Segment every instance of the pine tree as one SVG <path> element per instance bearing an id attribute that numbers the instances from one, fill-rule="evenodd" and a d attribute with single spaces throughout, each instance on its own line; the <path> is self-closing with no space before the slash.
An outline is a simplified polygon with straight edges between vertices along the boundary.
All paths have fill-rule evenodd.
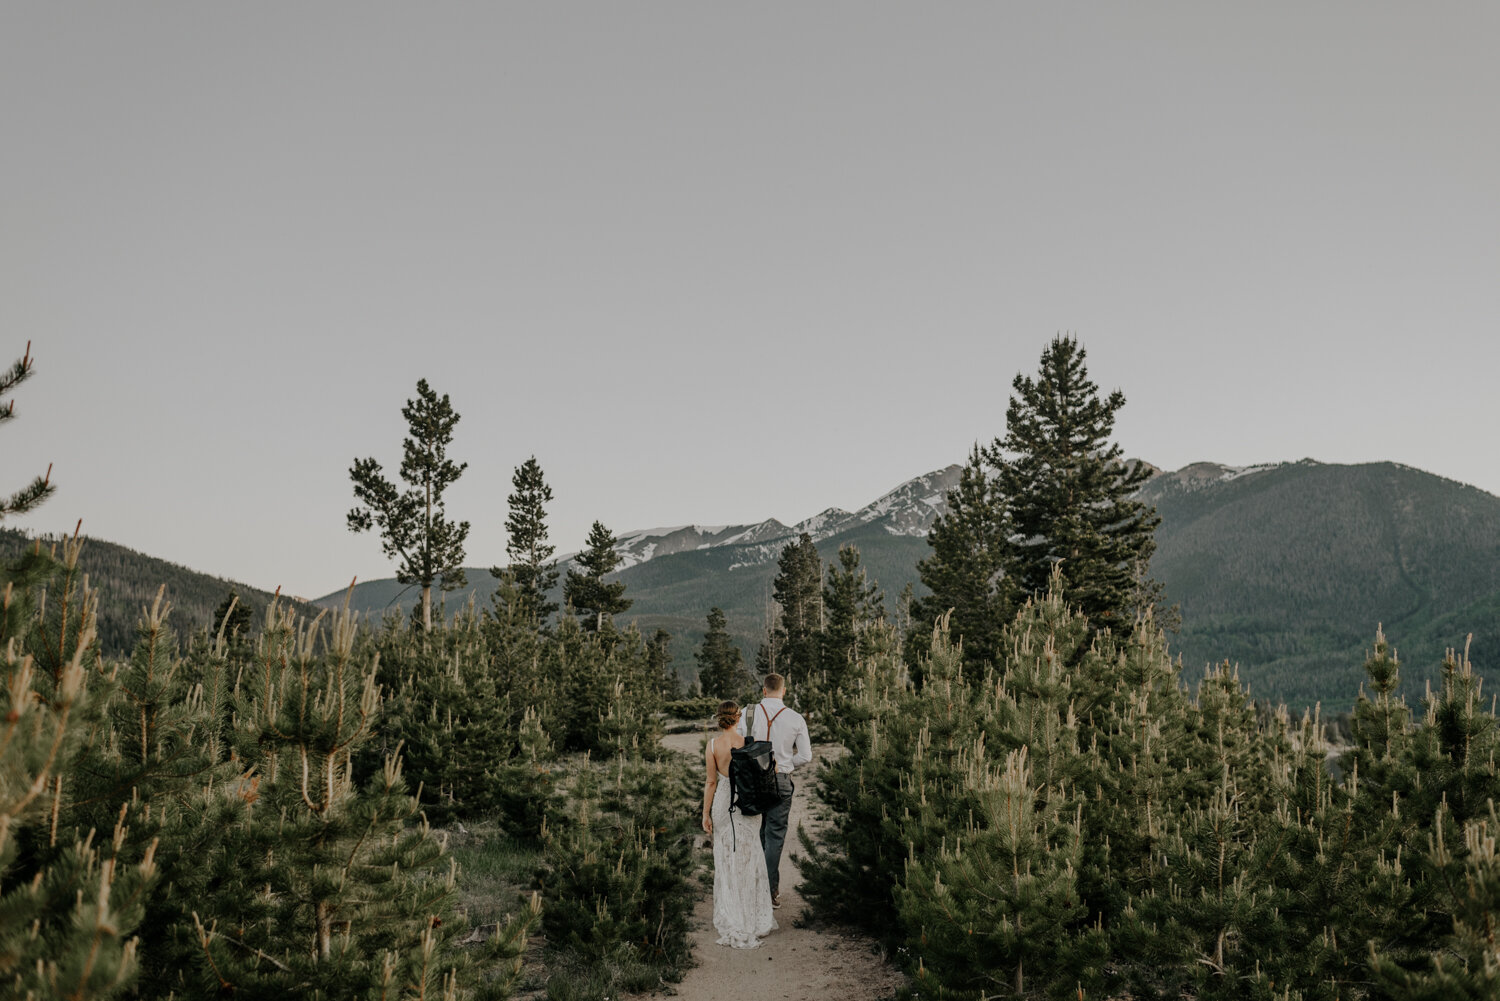
<path id="1" fill-rule="evenodd" d="M 930 858 L 910 857 L 897 899 L 902 919 L 916 932 L 912 945 L 920 960 L 917 986 L 977 990 L 990 997 L 998 987 L 1014 998 L 1055 997 L 1078 981 L 1079 937 L 1068 933 L 1085 914 L 1077 883 L 1082 834 L 1082 807 L 1033 779 L 1025 746 L 1008 753 L 1001 768 L 983 760 L 982 741 L 972 756 L 966 781 L 977 797 L 977 807 Z"/>
<path id="2" fill-rule="evenodd" d="M 55 485 L 50 482 L 51 469 L 50 465 L 47 474 L 36 478 L 27 486 L 0 503 L 0 522 L 8 515 L 23 514 L 35 508 L 55 490 Z M 0 396 L 9 393 L 32 374 L 34 362 L 30 354 L 30 342 L 28 341 L 25 354 L 7 371 L 0 373 Z M 14 399 L 0 407 L 0 424 L 14 418 Z"/>
<path id="3" fill-rule="evenodd" d="M 627 610 L 633 602 L 625 597 L 626 585 L 619 580 L 607 582 L 604 578 L 618 567 L 623 558 L 615 547 L 619 540 L 601 523 L 595 520 L 586 542 L 587 548 L 575 560 L 581 571 L 569 567 L 564 580 L 564 598 L 578 616 L 585 629 L 595 632 L 601 631 L 606 620 Z"/>
<path id="4" fill-rule="evenodd" d="M 1357 997 L 1372 979 L 1367 943 L 1376 941 L 1393 950 L 1407 951 L 1401 943 L 1425 922 L 1413 918 L 1421 911 L 1402 865 L 1400 810 L 1387 798 L 1382 812 L 1376 803 L 1359 803 L 1367 795 L 1357 767 L 1337 778 L 1328 769 L 1329 749 L 1317 710 L 1305 713 L 1299 726 L 1288 726 L 1285 708 L 1277 709 L 1264 742 L 1275 747 L 1270 785 L 1275 805 L 1258 811 L 1258 842 L 1281 848 L 1275 866 L 1256 865 L 1255 876 L 1276 876 L 1260 895 L 1278 904 L 1277 927 L 1270 936 L 1259 931 L 1250 944 L 1257 954 L 1255 965 L 1277 983 L 1300 983 L 1308 1001 Z M 1300 943 L 1297 949 L 1285 949 L 1287 940 Z M 1429 932 L 1423 935 L 1429 946 L 1435 937 Z"/>
<path id="5" fill-rule="evenodd" d="M 1270 948 L 1287 949 L 1288 929 L 1284 915 L 1289 902 L 1285 893 L 1268 892 L 1285 857 L 1276 839 L 1255 837 L 1256 817 L 1252 816 L 1234 776 L 1225 770 L 1209 802 L 1190 808 L 1158 850 L 1169 882 L 1159 898 L 1162 911 L 1148 911 L 1178 950 L 1178 970 L 1158 971 L 1177 981 L 1176 989 L 1163 995 L 1229 999 L 1268 995 L 1263 981 L 1259 990 L 1247 990 L 1253 982 L 1264 978 L 1255 961 Z"/>
<path id="6" fill-rule="evenodd" d="M 723 611 L 715 606 L 707 614 L 707 632 L 696 656 L 698 667 L 698 682 L 703 696 L 723 699 L 738 697 L 749 684 L 749 678 L 744 669 L 741 652 L 731 641 L 726 627 L 727 621 Z"/>
<path id="7" fill-rule="evenodd" d="M 626 694 L 616 685 L 620 681 L 618 668 L 611 658 L 614 637 L 587 633 L 575 617 L 561 617 L 544 650 L 545 674 L 558 692 L 557 738 L 560 748 L 567 751 L 589 751 L 598 755 L 614 750 L 619 725 L 606 725 L 601 717 L 614 709 L 615 702 Z"/>
<path id="8" fill-rule="evenodd" d="M 112 670 L 113 686 L 100 733 L 111 737 L 90 741 L 71 768 L 67 801 L 58 812 L 60 827 L 80 833 L 115 826 L 114 857 L 118 864 L 154 857 L 159 877 L 146 901 L 139 955 L 143 996 L 161 996 L 184 986 L 179 972 L 195 963 L 198 941 L 189 915 L 215 896 L 238 861 L 236 852 L 259 780 L 230 754 L 231 653 L 245 650 L 221 635 L 195 647 L 192 658 L 183 658 L 167 621 L 170 610 L 163 587 L 144 612 L 130 660 Z"/>
<path id="9" fill-rule="evenodd" d="M 1360 926 L 1351 945 L 1358 946 L 1371 939 L 1381 942 L 1382 961 L 1417 968 L 1424 966 L 1433 941 L 1446 927 L 1440 910 L 1432 906 L 1432 888 L 1426 879 L 1412 880 L 1422 869 L 1412 863 L 1427 856 L 1430 822 L 1442 803 L 1441 767 L 1419 767 L 1419 759 L 1431 760 L 1436 755 L 1430 730 L 1415 727 L 1410 708 L 1398 694 L 1401 662 L 1378 626 L 1374 646 L 1365 662 L 1366 682 L 1360 689 L 1351 722 L 1351 745 L 1339 760 L 1339 768 L 1359 790 L 1350 803 L 1351 827 L 1367 869 L 1367 883 L 1347 905 L 1361 911 Z"/>
<path id="10" fill-rule="evenodd" d="M 778 560 L 778 573 L 773 583 L 773 596 L 780 608 L 779 622 L 775 630 L 777 659 L 774 669 L 782 675 L 804 680 L 811 678 L 818 671 L 824 616 L 822 582 L 823 572 L 821 559 L 809 534 L 803 532 L 799 539 L 785 546 Z"/>
<path id="11" fill-rule="evenodd" d="M 455 816 L 465 817 L 494 811 L 499 790 L 493 769 L 513 753 L 519 710 L 513 709 L 509 693 L 496 684 L 484 630 L 467 608 L 432 632 L 415 638 L 405 629 L 384 630 L 376 643 L 381 680 L 390 690 L 380 709 L 380 741 L 369 741 L 356 761 L 356 770 L 367 775 L 381 768 L 385 757 L 399 744 L 408 781 L 422 789 L 424 809 L 431 820 L 441 823 Z"/>
<path id="12" fill-rule="evenodd" d="M 1390 997 L 1396 1001 L 1488 1001 L 1500 995 L 1500 864 L 1497 840 L 1500 835 L 1500 817 L 1492 800 L 1484 815 L 1462 825 L 1461 840 L 1451 845 L 1454 820 L 1444 805 L 1436 811 L 1427 861 L 1443 891 L 1437 902 L 1451 917 L 1451 923 L 1438 948 L 1433 948 L 1424 969 L 1411 970 L 1382 954 L 1373 940 L 1369 947 L 1373 969 Z"/>
<path id="13" fill-rule="evenodd" d="M 647 655 L 649 668 L 652 676 L 657 679 L 657 693 L 662 701 L 672 701 L 681 697 L 680 683 L 677 673 L 671 666 L 673 658 L 670 648 L 671 635 L 666 629 L 658 628 L 647 643 Z"/>
<path id="14" fill-rule="evenodd" d="M 407 793 L 400 757 L 388 754 L 373 775 L 358 776 L 353 763 L 361 746 L 372 740 L 379 698 L 372 659 L 357 652 L 355 619 L 346 611 L 336 614 L 326 644 L 315 623 L 304 623 L 272 604 L 251 665 L 247 665 L 235 695 L 235 750 L 247 771 L 231 789 L 250 802 L 232 844 L 220 857 L 223 883 L 198 902 L 191 915 L 193 952 L 179 997 L 227 993 L 244 998 L 435 997 L 455 988 L 454 975 L 470 962 L 458 943 L 468 929 L 456 912 L 456 873 L 437 834 L 419 817 L 417 801 Z M 535 907 L 503 936 L 511 953 L 538 918 Z"/>
<path id="15" fill-rule="evenodd" d="M 656 762 L 637 752 L 622 752 L 585 765 L 578 773 L 563 815 L 543 833 L 545 856 L 535 876 L 547 898 L 543 929 L 555 965 L 586 964 L 592 980 L 586 992 L 550 990 L 553 997 L 619 997 L 659 990 L 664 982 L 680 979 L 680 967 L 690 956 L 689 934 L 695 896 L 689 884 L 696 870 L 690 826 L 694 793 L 701 795 L 701 782 L 671 761 Z"/>
<path id="16" fill-rule="evenodd" d="M 144 899 L 158 877 L 154 851 L 137 860 L 117 857 L 116 840 L 122 834 L 116 823 L 87 837 L 58 827 L 53 814 L 72 782 L 71 761 L 100 724 L 107 697 L 98 690 L 108 684 L 95 670 L 94 618 L 97 601 L 77 570 L 78 541 L 65 542 L 61 563 L 36 547 L 15 568 L 0 568 L 0 641 L 0 874 L 0 993 L 7 997 L 102 999 L 121 996 L 136 977 Z M 71 598 L 65 605 L 54 595 L 47 611 L 48 621 L 38 621 L 36 590 L 56 581 Z"/>
<path id="17" fill-rule="evenodd" d="M 545 505 L 552 501 L 554 495 L 533 455 L 513 473 L 514 492 L 508 496 L 509 511 L 505 524 L 508 537 L 506 552 L 511 562 L 507 568 L 491 568 L 492 575 L 510 582 L 514 589 L 514 598 L 523 617 L 544 624 L 559 606 L 547 598 L 560 576 L 553 555 L 555 547 L 547 542 L 548 534 Z M 505 591 L 503 587 L 497 594 L 497 602 Z"/>
<path id="18" fill-rule="evenodd" d="M 489 667 L 498 691 L 509 694 L 512 708 L 511 724 L 515 722 L 514 714 L 529 706 L 536 710 L 545 729 L 555 737 L 561 697 L 552 665 L 548 663 L 550 640 L 524 612 L 517 588 L 507 577 L 502 577 L 495 595 L 493 607 L 485 611 L 484 629 Z"/>
<path id="19" fill-rule="evenodd" d="M 1389 645 L 1381 627 L 1377 627 L 1373 649 L 1363 666 L 1373 698 L 1367 695 L 1362 685 L 1354 710 L 1352 724 L 1354 746 L 1345 762 L 1346 768 L 1359 761 L 1366 781 L 1374 779 L 1386 769 L 1382 767 L 1403 757 L 1408 742 L 1411 711 L 1396 694 L 1400 681 L 1399 659 Z"/>
<path id="20" fill-rule="evenodd" d="M 853 676 L 858 661 L 869 651 L 870 630 L 874 625 L 885 621 L 884 597 L 876 583 L 868 580 L 866 572 L 860 563 L 860 552 L 853 544 L 840 546 L 837 566 L 829 565 L 823 592 L 826 626 L 822 634 L 822 652 L 820 661 L 832 689 L 838 690 Z"/>
<path id="21" fill-rule="evenodd" d="M 409 487 L 402 493 L 387 479 L 375 458 L 357 459 L 349 471 L 358 505 L 347 514 L 348 529 L 357 533 L 378 527 L 386 556 L 398 560 L 397 581 L 422 586 L 422 622 L 425 630 L 432 630 L 431 594 L 434 584 L 446 592 L 466 585 L 462 564 L 469 522 L 452 522 L 445 517 L 444 491 L 457 480 L 467 465 L 451 462 L 445 454 L 459 419 L 446 393 L 440 399 L 424 379 L 418 380 L 416 400 L 408 400 L 401 413 L 408 423 L 409 435 L 404 441 L 400 477 Z"/>
<path id="22" fill-rule="evenodd" d="M 894 646 L 887 644 L 862 665 L 861 677 L 833 723 L 836 737 L 850 752 L 820 770 L 819 795 L 834 811 L 834 827 L 823 849 L 803 836 L 802 892 L 820 914 L 863 927 L 893 948 L 904 948 L 920 931 L 919 925 L 908 924 L 896 904 L 906 860 L 932 861 L 981 810 L 979 787 L 969 781 L 977 764 L 988 752 L 982 731 L 1001 728 L 986 717 L 983 697 L 995 689 L 991 683 L 982 691 L 968 680 L 958 644 L 952 641 L 946 616 L 937 621 L 918 669 L 924 683 L 915 687 Z"/>
<path id="23" fill-rule="evenodd" d="M 1010 539 L 1002 563 L 1005 573 L 1024 594 L 1044 591 L 1055 566 L 1060 564 L 1064 594 L 1099 628 L 1130 632 L 1143 597 L 1155 592 L 1141 577 L 1155 547 L 1154 532 L 1160 520 L 1153 509 L 1131 497 L 1151 473 L 1143 463 L 1126 464 L 1119 446 L 1110 442 L 1116 414 L 1126 403 L 1118 389 L 1102 400 L 1087 373 L 1084 348 L 1072 337 L 1056 337 L 1043 354 L 1037 379 L 1016 375 L 1007 414 L 1007 434 L 982 451 L 985 460 L 995 471 L 998 490 L 1006 509 Z"/>
<path id="24" fill-rule="evenodd" d="M 935 520 L 927 538 L 932 554 L 918 563 L 918 575 L 931 594 L 912 602 L 913 633 L 929 634 L 938 617 L 950 613 L 951 629 L 962 641 L 966 661 L 980 665 L 992 662 L 997 653 L 997 639 L 1015 611 L 1015 587 L 1003 572 L 1009 537 L 1007 512 L 992 478 L 988 475 L 980 449 L 976 446 L 961 472 L 959 483 L 946 494 L 946 511 Z"/>
<path id="25" fill-rule="evenodd" d="M 1481 694 L 1482 680 L 1473 669 L 1467 643 L 1462 653 L 1449 649 L 1442 666 L 1441 688 L 1427 697 L 1425 725 L 1427 760 L 1417 759 L 1432 792 L 1439 792 L 1451 810 L 1457 826 L 1485 817 L 1489 801 L 1500 801 L 1500 722 L 1496 716 L 1493 701 L 1486 703 Z"/>
<path id="26" fill-rule="evenodd" d="M 248 638 L 252 623 L 252 613 L 250 607 L 242 601 L 237 592 L 231 591 L 214 610 L 210 622 L 210 630 L 216 634 L 222 634 L 231 643 Z"/>
<path id="27" fill-rule="evenodd" d="M 509 759 L 497 767 L 492 767 L 492 782 L 502 827 L 514 838 L 529 843 L 538 842 L 546 828 L 548 814 L 554 804 L 553 794 L 555 779 L 550 763 L 555 756 L 551 739 L 544 729 L 536 709 L 528 706 L 517 729 L 514 750 Z"/>

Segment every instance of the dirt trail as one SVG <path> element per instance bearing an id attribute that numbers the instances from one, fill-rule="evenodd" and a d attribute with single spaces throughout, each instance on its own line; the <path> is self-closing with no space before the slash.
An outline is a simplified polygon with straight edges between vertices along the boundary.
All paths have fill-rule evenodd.
<path id="1" fill-rule="evenodd" d="M 717 945 L 712 922 L 712 899 L 709 893 L 696 906 L 692 941 L 697 964 L 675 988 L 675 996 L 683 1001 L 709 1001 L 736 996 L 748 996 L 767 1001 L 825 999 L 829 1001 L 875 1001 L 892 996 L 905 978 L 880 958 L 872 942 L 861 936 L 795 926 L 805 906 L 799 891 L 800 875 L 790 856 L 800 848 L 794 835 L 800 823 L 812 828 L 810 809 L 818 766 L 841 749 L 818 744 L 811 765 L 797 771 L 798 786 L 789 821 L 788 843 L 780 866 L 781 908 L 775 912 L 779 928 L 763 940 L 759 949 L 739 950 Z M 668 735 L 663 742 L 667 747 L 688 752 L 701 765 L 703 733 Z"/>

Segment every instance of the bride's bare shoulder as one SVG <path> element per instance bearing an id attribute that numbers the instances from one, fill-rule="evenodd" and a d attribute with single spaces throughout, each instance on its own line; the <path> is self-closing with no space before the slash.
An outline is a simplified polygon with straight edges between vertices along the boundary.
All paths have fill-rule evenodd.
<path id="1" fill-rule="evenodd" d="M 713 756 L 727 761 L 730 751 L 745 744 L 746 738 L 735 731 L 731 730 L 726 732 L 721 732 L 710 738 L 707 747 L 706 756 Z"/>

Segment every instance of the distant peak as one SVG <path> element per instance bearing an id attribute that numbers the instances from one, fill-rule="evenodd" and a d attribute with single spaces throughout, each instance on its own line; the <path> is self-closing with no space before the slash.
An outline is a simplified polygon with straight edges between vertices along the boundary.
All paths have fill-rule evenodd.
<path id="1" fill-rule="evenodd" d="M 789 527 L 773 517 L 753 524 L 721 526 L 689 525 L 621 532 L 617 549 L 623 558 L 622 568 L 678 552 L 736 546 L 748 548 L 745 558 L 752 563 L 774 558 L 779 544 L 805 533 L 818 542 L 866 524 L 879 522 L 890 534 L 918 536 L 926 534 L 936 517 L 946 509 L 946 493 L 957 485 L 963 467 L 956 463 L 905 481 L 854 513 L 839 507 L 830 507 Z"/>

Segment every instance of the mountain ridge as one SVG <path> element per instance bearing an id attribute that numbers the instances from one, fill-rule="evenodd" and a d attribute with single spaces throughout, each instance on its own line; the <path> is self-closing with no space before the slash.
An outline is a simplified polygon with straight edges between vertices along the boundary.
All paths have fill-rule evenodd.
<path id="1" fill-rule="evenodd" d="M 886 530 L 892 534 L 925 537 L 937 515 L 942 512 L 947 491 L 956 485 L 961 466 L 952 465 L 909 479 L 854 513 L 834 506 L 789 526 L 773 518 L 754 523 L 735 525 L 692 525 L 633 530 L 618 534 L 617 552 L 622 556 L 621 572 L 657 557 L 693 550 L 733 546 L 753 546 L 798 539 L 805 532 L 817 543 L 859 525 L 885 519 Z"/>

